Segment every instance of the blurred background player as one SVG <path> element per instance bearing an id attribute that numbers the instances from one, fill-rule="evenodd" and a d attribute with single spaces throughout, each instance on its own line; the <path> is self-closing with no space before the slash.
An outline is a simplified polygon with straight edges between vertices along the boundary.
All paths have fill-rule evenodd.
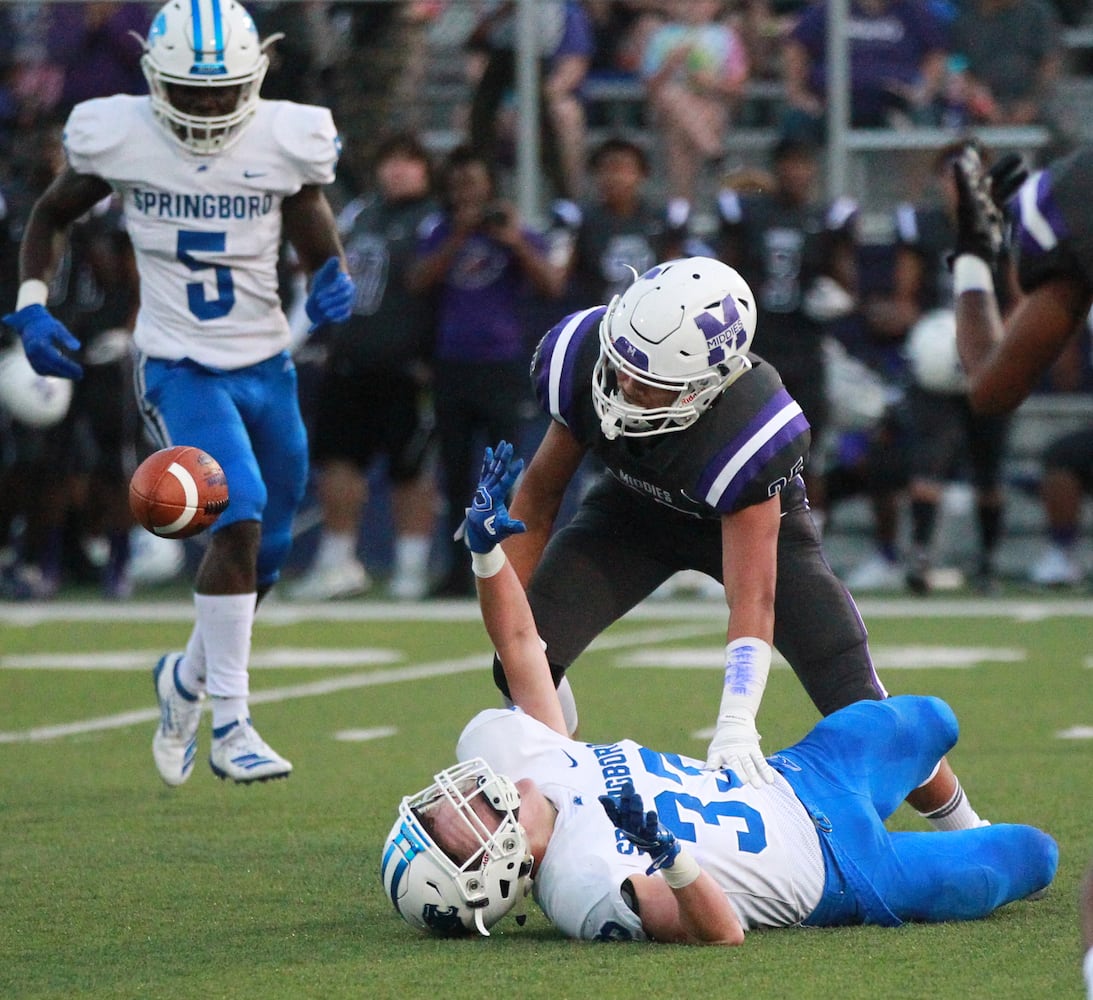
<path id="1" fill-rule="evenodd" d="M 718 256 L 740 273 L 756 293 L 761 357 L 774 366 L 791 396 L 800 404 L 809 423 L 813 441 L 819 444 L 826 429 L 829 406 L 825 384 L 824 321 L 833 318 L 832 307 L 822 300 L 832 296 L 818 294 L 829 288 L 849 309 L 850 293 L 837 293 L 853 286 L 855 204 L 849 199 L 839 199 L 827 206 L 815 197 L 819 170 L 817 147 L 804 140 L 789 138 L 779 141 L 771 155 L 772 188 L 741 194 L 732 188 L 721 189 L 718 199 L 720 226 Z M 805 478 L 811 506 L 822 527 L 824 496 L 821 469 L 811 460 L 806 464 Z"/>
<path id="2" fill-rule="evenodd" d="M 60 238 L 74 220 L 116 190 L 122 203 L 141 278 L 141 302 L 133 338 L 142 356 L 138 374 L 146 421 L 162 443 L 195 445 L 217 458 L 230 481 L 231 506 L 214 528 L 195 582 L 196 621 L 185 653 L 165 654 L 153 671 L 161 714 L 152 753 L 163 781 L 178 786 L 192 773 L 203 696 L 212 696 L 213 736 L 209 762 L 215 774 L 241 783 L 287 776 L 292 766 L 264 742 L 250 722 L 248 660 L 256 603 L 275 583 L 291 542 L 291 521 L 306 485 L 307 445 L 296 395 L 296 374 L 287 350 L 290 332 L 277 295 L 276 266 L 282 234 L 292 243 L 305 270 L 314 276 L 306 310 L 314 325 L 347 319 L 355 289 L 340 268 L 341 249 L 330 208 L 320 186 L 332 180 L 340 144 L 327 109 L 259 99 L 259 89 L 269 62 L 251 18 L 235 1 L 196 0 L 189 5 L 171 1 L 153 19 L 142 61 L 151 96 L 116 96 L 79 103 L 70 115 L 64 136 L 69 165 L 36 202 L 22 241 L 17 309 L 4 320 L 21 334 L 28 358 L 39 373 L 79 379 L 83 370 L 69 355 L 80 343 L 45 307 L 49 279 L 56 271 Z"/>
<path id="3" fill-rule="evenodd" d="M 350 273 L 358 287 L 351 319 L 331 331 L 323 374 L 317 388 L 311 451 L 323 524 L 318 548 L 308 573 L 288 591 L 295 600 L 325 600 L 363 593 L 373 584 L 357 553 L 364 508 L 369 498 L 367 472 L 376 456 L 386 456 L 394 519 L 394 569 L 387 591 L 397 599 L 417 599 L 425 595 L 436 499 L 429 460 L 434 426 L 431 391 L 434 327 L 432 299 L 408 291 L 403 280 L 413 257 L 423 220 L 438 209 L 432 194 L 430 157 L 416 135 L 398 134 L 378 147 L 374 168 L 374 188 L 349 202 L 338 217 Z"/>
<path id="4" fill-rule="evenodd" d="M 1005 416 L 976 414 L 968 404 L 965 381 L 955 355 L 955 318 L 948 315 L 953 305 L 952 275 L 948 263 L 956 238 L 956 194 L 951 165 L 963 146 L 957 143 L 940 150 L 933 163 L 934 198 L 923 205 L 900 204 L 897 211 L 898 241 L 894 298 L 910 304 L 911 329 L 907 343 L 912 379 L 907 391 L 909 427 L 909 497 L 911 548 L 905 576 L 910 591 L 924 595 L 931 590 L 934 536 L 945 485 L 967 467 L 972 479 L 980 556 L 972 578 L 977 590 L 989 590 L 994 582 L 995 554 L 1003 532 L 1004 495 L 1001 470 L 1008 442 L 1009 421 Z M 1007 312 L 1020 296 L 1009 254 L 1000 254 L 994 273 L 1000 308 Z M 913 328 L 930 313 L 932 324 Z"/>

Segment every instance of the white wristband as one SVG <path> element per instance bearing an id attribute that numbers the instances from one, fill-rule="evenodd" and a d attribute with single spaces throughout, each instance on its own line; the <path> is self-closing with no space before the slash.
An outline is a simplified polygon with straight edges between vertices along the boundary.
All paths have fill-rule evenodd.
<path id="1" fill-rule="evenodd" d="M 1093 1000 L 1093 946 L 1087 952 L 1083 964 L 1083 969 L 1087 992 L 1088 997 Z"/>
<path id="2" fill-rule="evenodd" d="M 696 881 L 701 876 L 701 869 L 695 859 L 688 853 L 681 849 L 670 867 L 661 868 L 661 871 L 667 884 L 674 890 L 682 889 Z"/>
<path id="3" fill-rule="evenodd" d="M 48 285 L 40 279 L 29 279 L 22 282 L 18 291 L 15 312 L 31 305 L 46 305 L 48 298 Z"/>
<path id="4" fill-rule="evenodd" d="M 506 561 L 505 553 L 499 544 L 488 552 L 484 553 L 471 552 L 472 568 L 474 575 L 479 578 L 489 578 L 500 572 Z"/>
<path id="5" fill-rule="evenodd" d="M 953 282 L 954 294 L 958 296 L 963 293 L 973 291 L 994 294 L 994 283 L 990 267 L 983 259 L 973 254 L 964 253 L 956 258 L 953 268 Z"/>
<path id="6" fill-rule="evenodd" d="M 720 716 L 731 715 L 738 716 L 743 712 L 748 713 L 753 720 L 756 716 L 764 693 L 772 658 L 772 649 L 768 643 L 755 637 L 740 637 L 729 642 L 726 647 L 726 662 Z"/>

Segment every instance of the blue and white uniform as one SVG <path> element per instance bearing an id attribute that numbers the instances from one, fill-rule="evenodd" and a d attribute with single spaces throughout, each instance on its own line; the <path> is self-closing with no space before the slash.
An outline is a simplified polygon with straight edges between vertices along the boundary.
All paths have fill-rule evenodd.
<path id="1" fill-rule="evenodd" d="M 282 231 L 282 202 L 306 186 L 332 182 L 340 144 L 328 109 L 264 99 L 236 142 L 215 155 L 197 155 L 174 142 L 155 118 L 148 98 L 119 95 L 77 104 L 66 125 L 64 140 L 71 169 L 107 180 L 120 195 L 140 277 L 142 299 L 133 338 L 142 355 L 140 378 L 145 416 L 162 443 L 184 443 L 205 449 L 225 467 L 231 501 L 213 531 L 244 519 L 263 522 L 258 586 L 273 583 L 289 547 L 291 521 L 308 479 L 306 437 L 297 402 L 295 369 L 288 354 L 289 328 L 280 304 L 276 270 Z"/>
<path id="2" fill-rule="evenodd" d="M 823 719 L 805 739 L 769 759 L 778 772 L 774 783 L 757 788 L 741 783 L 731 771 L 712 772 L 690 757 L 653 751 L 630 740 L 588 745 L 562 736 L 516 709 L 482 711 L 465 727 L 455 751 L 461 762 L 482 756 L 496 772 L 514 780 L 531 779 L 558 810 L 554 831 L 534 877 L 533 892 L 548 919 L 569 937 L 600 940 L 641 940 L 647 937 L 624 889 L 627 879 L 645 872 L 650 862 L 609 821 L 597 797 L 616 792 L 629 778 L 646 804 L 721 887 L 745 929 L 798 925 L 878 924 L 895 926 L 906 920 L 938 921 L 976 918 L 1047 885 L 1056 871 L 1057 847 L 1048 835 L 1027 826 L 998 825 L 962 832 L 887 833 L 883 822 L 956 741 L 957 723 L 951 709 L 937 698 L 901 696 L 880 702 L 864 701 Z"/>

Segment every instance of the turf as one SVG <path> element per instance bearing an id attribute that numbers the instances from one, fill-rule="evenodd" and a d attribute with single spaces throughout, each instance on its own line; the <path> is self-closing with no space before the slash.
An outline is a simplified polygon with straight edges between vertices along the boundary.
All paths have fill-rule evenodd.
<path id="1" fill-rule="evenodd" d="M 939 693 L 957 709 L 963 735 L 952 759 L 979 812 L 990 819 L 1036 823 L 1058 839 L 1061 850 L 1060 874 L 1046 899 L 1009 905 L 985 921 L 958 925 L 778 931 L 751 934 L 740 950 L 577 944 L 561 939 L 534 908 L 525 928 L 505 921 L 490 940 L 433 941 L 411 932 L 394 915 L 378 881 L 379 850 L 401 796 L 426 784 L 449 761 L 460 725 L 480 707 L 495 704 L 483 630 L 473 615 L 426 607 L 423 618 L 366 602 L 308 618 L 271 607 L 256 631 L 256 651 L 379 648 L 397 653 L 397 662 L 368 665 L 263 668 L 253 671 L 254 717 L 264 737 L 296 764 L 291 780 L 240 788 L 216 780 L 206 766 L 208 719 L 196 774 L 185 787 L 170 790 L 159 781 L 151 761 L 152 656 L 140 670 L 18 669 L 27 654 L 55 653 L 74 667 L 89 652 L 170 649 L 186 639 L 184 602 L 160 620 L 128 620 L 141 606 L 65 605 L 36 624 L 34 609 L 2 608 L 0 632 L 0 998 L 194 998 L 401 997 L 509 995 L 633 1000 L 637 997 L 858 998 L 1078 998 L 1081 994 L 1076 887 L 1093 853 L 1093 744 L 1058 736 L 1072 726 L 1093 727 L 1091 627 L 1082 602 L 1054 605 L 1031 601 L 970 605 L 951 617 L 938 602 L 865 606 L 875 651 L 881 660 L 900 647 L 926 662 L 943 649 L 979 648 L 982 658 L 963 668 L 880 669 L 891 692 Z M 680 649 L 693 651 L 696 663 L 716 661 L 724 615 L 714 604 L 697 611 L 679 604 L 622 622 L 572 671 L 587 740 L 630 735 L 654 747 L 702 755 L 705 743 L 693 734 L 712 723 L 720 683 L 716 669 L 632 666 L 634 651 L 676 663 Z M 798 738 L 816 718 L 790 671 L 775 669 L 759 721 L 768 751 Z M 899 829 L 924 828 L 905 807 L 892 820 Z M 426 668 L 417 679 L 398 679 L 400 669 Z M 71 723 L 68 735 L 45 728 Z"/>

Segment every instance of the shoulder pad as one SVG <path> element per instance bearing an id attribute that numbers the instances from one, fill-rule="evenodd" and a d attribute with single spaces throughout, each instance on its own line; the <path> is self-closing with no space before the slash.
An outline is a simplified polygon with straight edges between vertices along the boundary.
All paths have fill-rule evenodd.
<path id="1" fill-rule="evenodd" d="M 99 174 L 101 161 L 110 154 L 125 148 L 138 104 L 148 99 L 124 95 L 98 98 L 79 103 L 72 110 L 64 128 L 63 141 L 69 164 L 78 174 Z"/>
<path id="2" fill-rule="evenodd" d="M 272 134 L 281 152 L 298 167 L 303 184 L 327 184 L 333 181 L 335 168 L 341 151 L 341 142 L 336 130 L 330 110 L 323 107 L 299 104 L 287 101 L 273 102 Z"/>

